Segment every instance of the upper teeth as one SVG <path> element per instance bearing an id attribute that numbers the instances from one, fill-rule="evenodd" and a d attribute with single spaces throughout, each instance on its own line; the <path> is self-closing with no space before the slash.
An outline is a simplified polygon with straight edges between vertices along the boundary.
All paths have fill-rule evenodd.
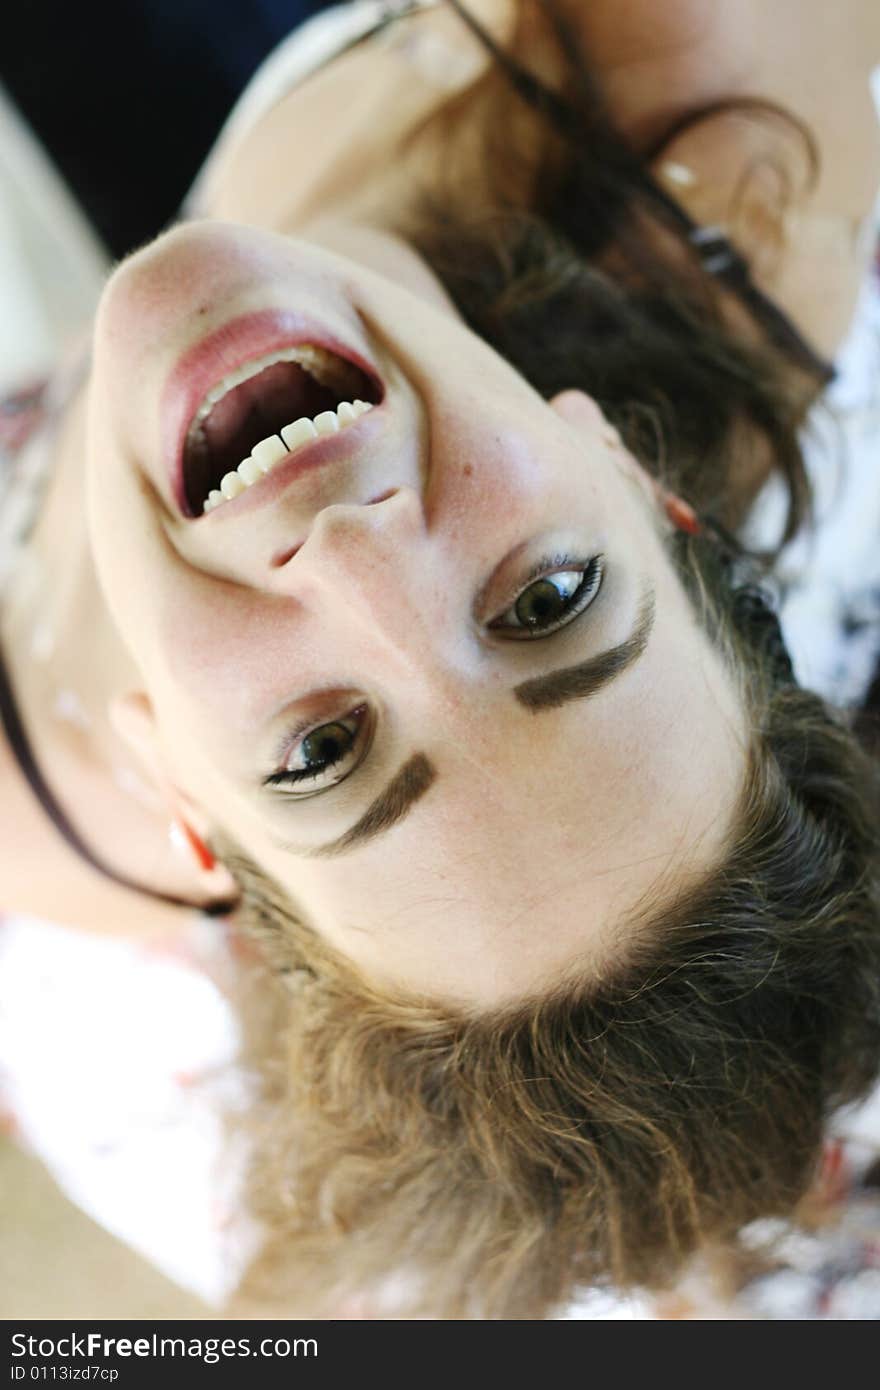
<path id="1" fill-rule="evenodd" d="M 202 511 L 207 513 L 225 501 L 234 498 L 273 469 L 276 464 L 301 445 L 321 435 L 334 433 L 372 408 L 372 404 L 356 398 L 353 402 L 343 401 L 333 410 L 324 411 L 313 419 L 302 417 L 283 427 L 279 436 L 274 434 L 257 443 L 248 457 L 240 463 L 237 469 L 228 473 L 222 478 L 219 489 L 210 490 Z M 272 360 L 295 360 L 276 356 Z M 263 366 L 268 365 L 263 359 Z"/>
<path id="2" fill-rule="evenodd" d="M 235 471 L 225 474 L 218 489 L 211 490 L 204 504 L 204 512 L 235 496 L 259 479 L 290 451 L 319 434 L 334 432 L 372 407 L 369 403 L 357 399 L 344 401 L 333 411 L 324 411 L 313 420 L 302 418 L 284 427 L 281 432 L 259 442 Z M 230 391 L 274 364 L 287 361 L 296 362 L 318 381 L 339 396 L 345 396 L 361 378 L 355 369 L 327 350 L 311 344 L 301 344 L 273 352 L 245 363 L 225 377 L 207 393 L 192 420 L 187 435 L 187 448 L 196 442 L 204 422 L 216 404 Z"/>

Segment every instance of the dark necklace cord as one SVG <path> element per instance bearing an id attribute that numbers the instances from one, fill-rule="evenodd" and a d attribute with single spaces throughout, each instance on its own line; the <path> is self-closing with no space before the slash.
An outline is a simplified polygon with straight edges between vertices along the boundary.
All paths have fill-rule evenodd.
<path id="1" fill-rule="evenodd" d="M 193 911 L 201 910 L 208 915 L 222 915 L 232 908 L 228 903 L 213 904 L 201 909 L 184 899 L 149 888 L 119 873 L 97 858 L 83 840 L 62 809 L 42 774 L 26 734 L 14 697 L 2 650 L 0 645 L 0 721 L 16 761 L 37 800 L 59 834 L 73 851 L 101 875 L 128 889 L 164 902 Z"/>

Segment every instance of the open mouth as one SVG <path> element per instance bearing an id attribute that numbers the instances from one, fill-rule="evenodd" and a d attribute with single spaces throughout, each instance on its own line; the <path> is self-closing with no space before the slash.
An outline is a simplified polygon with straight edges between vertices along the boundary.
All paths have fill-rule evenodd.
<path id="1" fill-rule="evenodd" d="M 383 394 L 377 382 L 352 362 L 322 347 L 306 343 L 281 349 L 241 365 L 213 387 L 199 407 L 187 431 L 183 451 L 183 493 L 187 514 L 194 518 L 216 509 L 260 480 L 276 466 L 316 438 L 342 430 L 380 402 Z"/>

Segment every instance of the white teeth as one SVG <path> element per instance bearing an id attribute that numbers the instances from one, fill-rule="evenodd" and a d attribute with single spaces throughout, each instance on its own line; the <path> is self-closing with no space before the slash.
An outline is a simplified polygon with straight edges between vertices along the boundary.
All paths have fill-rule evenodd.
<path id="1" fill-rule="evenodd" d="M 245 490 L 247 485 L 237 471 L 227 473 L 220 482 L 220 490 L 224 499 L 228 500 L 233 498 Z"/>
<path id="2" fill-rule="evenodd" d="M 288 451 L 285 445 L 277 435 L 273 435 L 256 444 L 251 452 L 250 458 L 256 465 L 261 475 L 267 472 L 281 459 L 285 457 Z M 248 485 L 257 478 L 247 476 L 243 469 L 250 460 L 245 460 L 238 470 Z"/>
<path id="3" fill-rule="evenodd" d="M 284 427 L 281 432 L 281 438 L 288 449 L 292 451 L 299 445 L 317 437 L 317 430 L 313 422 L 306 418 L 301 418 Z"/>
<path id="4" fill-rule="evenodd" d="M 319 435 L 324 435 L 334 433 L 338 431 L 340 427 L 340 423 L 335 410 L 322 412 L 314 418 L 314 425 L 316 430 Z"/>
<path id="5" fill-rule="evenodd" d="M 237 471 L 240 476 L 246 485 L 250 485 L 264 475 L 264 471 L 268 471 L 268 467 L 264 470 L 258 462 L 256 457 L 252 455 L 239 464 Z M 270 441 L 263 441 L 264 444 Z"/>
<path id="6" fill-rule="evenodd" d="M 203 512 L 210 512 L 226 500 L 236 497 L 273 469 L 275 465 L 300 446 L 321 436 L 337 432 L 373 408 L 371 403 L 358 399 L 352 402 L 344 401 L 335 410 L 322 412 L 312 420 L 302 417 L 285 426 L 278 435 L 269 436 L 254 446 L 250 456 L 241 463 L 236 471 L 227 473 L 221 481 L 219 492 L 216 488 L 210 492 L 204 504 Z"/>

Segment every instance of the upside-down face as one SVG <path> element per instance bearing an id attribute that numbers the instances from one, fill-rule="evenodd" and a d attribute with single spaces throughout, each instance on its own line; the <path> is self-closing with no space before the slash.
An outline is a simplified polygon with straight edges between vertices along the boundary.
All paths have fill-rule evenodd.
<path id="1" fill-rule="evenodd" d="M 479 1007 L 530 995 L 572 971 L 591 971 L 623 949 L 633 917 L 706 870 L 721 855 L 744 769 L 743 719 L 734 683 L 696 621 L 665 552 L 652 486 L 588 397 L 572 389 L 548 403 L 460 320 L 426 265 L 392 238 L 349 231 L 345 251 L 219 221 L 179 226 L 121 264 L 108 283 L 97 315 L 85 459 L 92 539 L 105 599 L 141 673 L 156 757 L 176 785 L 287 891 L 301 916 L 375 981 Z"/>

